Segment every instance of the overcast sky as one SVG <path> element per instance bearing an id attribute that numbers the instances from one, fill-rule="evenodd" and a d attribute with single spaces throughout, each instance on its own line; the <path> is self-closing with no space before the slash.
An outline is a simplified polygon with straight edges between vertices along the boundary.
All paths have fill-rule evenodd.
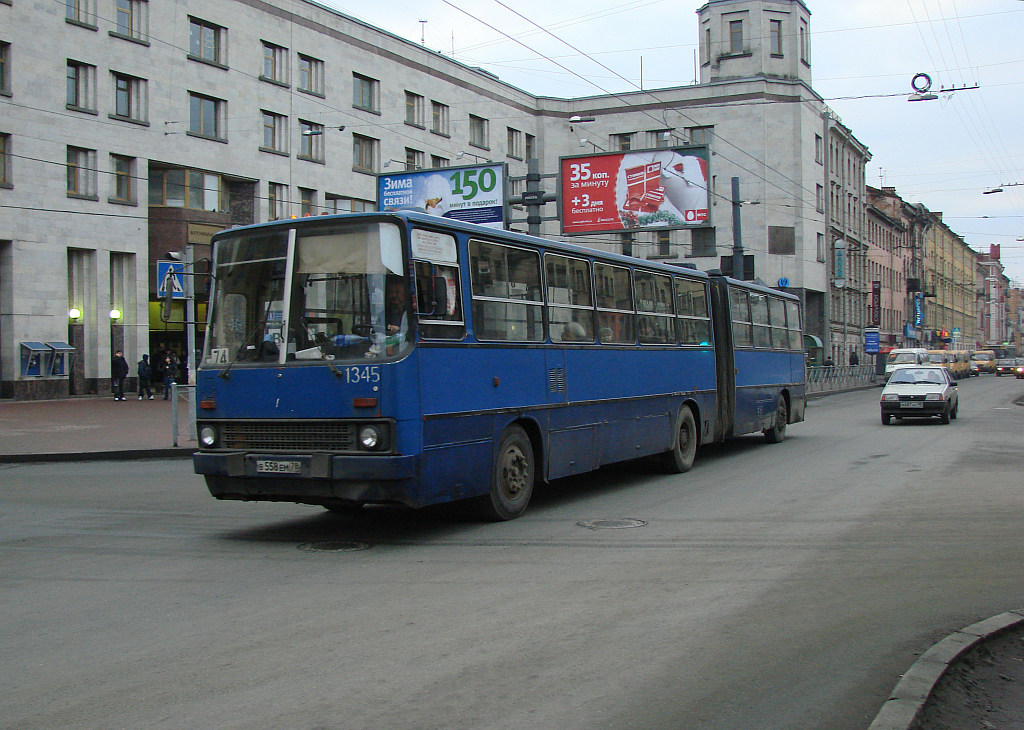
<path id="1" fill-rule="evenodd" d="M 893 186 L 904 199 L 943 213 L 943 220 L 976 250 L 987 251 L 990 243 L 1000 244 L 1007 275 L 1024 285 L 1024 0 L 805 0 L 811 12 L 813 87 L 873 155 L 867 171 L 867 184 Z M 684 0 L 590 0 L 584 3 L 538 0 L 321 0 L 324 4 L 465 63 L 483 67 L 513 85 L 532 93 L 562 97 L 580 96 L 691 84 L 696 79 L 697 10 L 703 3 Z M 914 75 L 927 72 L 940 99 L 932 101 L 907 102 Z M 982 194 L 1002 184 L 1004 193 Z"/>

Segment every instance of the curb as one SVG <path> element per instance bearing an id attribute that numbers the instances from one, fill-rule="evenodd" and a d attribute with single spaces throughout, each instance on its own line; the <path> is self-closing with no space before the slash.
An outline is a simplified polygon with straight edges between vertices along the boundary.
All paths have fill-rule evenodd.
<path id="1" fill-rule="evenodd" d="M 170 447 L 151 449 L 102 451 L 98 452 L 19 454 L 0 455 L 0 463 L 40 463 L 73 462 L 112 460 L 136 460 L 191 457 L 198 447 Z"/>
<path id="2" fill-rule="evenodd" d="M 867 730 L 908 730 L 926 703 L 936 684 L 964 652 L 999 634 L 1024 623 L 1024 608 L 994 616 L 961 629 L 935 644 L 920 657 L 902 677 Z"/>

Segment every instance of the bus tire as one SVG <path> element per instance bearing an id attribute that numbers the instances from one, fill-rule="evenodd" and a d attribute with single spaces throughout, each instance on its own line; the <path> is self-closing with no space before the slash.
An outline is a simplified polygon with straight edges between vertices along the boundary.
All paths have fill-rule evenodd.
<path id="1" fill-rule="evenodd" d="M 779 443 L 783 441 L 785 437 L 788 420 L 788 410 L 785 397 L 780 395 L 774 423 L 772 427 L 763 431 L 765 438 L 768 443 Z"/>
<path id="2" fill-rule="evenodd" d="M 479 506 L 482 517 L 490 521 L 502 521 L 514 519 L 522 515 L 530 501 L 536 477 L 536 460 L 532 444 L 524 429 L 517 425 L 512 425 L 505 429 L 495 452 L 492 468 L 491 483 L 488 494 L 480 498 Z"/>
<path id="3" fill-rule="evenodd" d="M 671 473 L 686 473 L 692 468 L 695 459 L 698 442 L 698 436 L 695 421 L 692 410 L 684 404 L 681 408 L 676 420 L 673 435 L 673 447 L 663 455 L 664 466 Z"/>

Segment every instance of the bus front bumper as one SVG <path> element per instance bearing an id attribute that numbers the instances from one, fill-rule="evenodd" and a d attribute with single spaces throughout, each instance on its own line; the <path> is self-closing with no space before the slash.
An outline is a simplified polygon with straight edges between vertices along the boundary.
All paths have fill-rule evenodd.
<path id="1" fill-rule="evenodd" d="M 203 452 L 193 453 L 194 472 L 204 475 L 211 494 L 220 499 L 283 501 L 322 504 L 337 500 L 368 502 L 397 502 L 418 507 L 412 480 L 418 470 L 418 458 L 410 455 L 342 456 L 323 453 L 301 454 L 273 454 L 233 451 Z"/>

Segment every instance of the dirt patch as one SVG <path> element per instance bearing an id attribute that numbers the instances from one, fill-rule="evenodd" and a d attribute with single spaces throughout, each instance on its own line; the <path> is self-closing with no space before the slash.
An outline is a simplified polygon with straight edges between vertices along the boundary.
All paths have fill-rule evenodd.
<path id="1" fill-rule="evenodd" d="M 983 642 L 962 655 L 937 683 L 923 709 L 909 730 L 962 730 L 967 729 L 1024 730 L 1024 626 L 1018 626 Z"/>

